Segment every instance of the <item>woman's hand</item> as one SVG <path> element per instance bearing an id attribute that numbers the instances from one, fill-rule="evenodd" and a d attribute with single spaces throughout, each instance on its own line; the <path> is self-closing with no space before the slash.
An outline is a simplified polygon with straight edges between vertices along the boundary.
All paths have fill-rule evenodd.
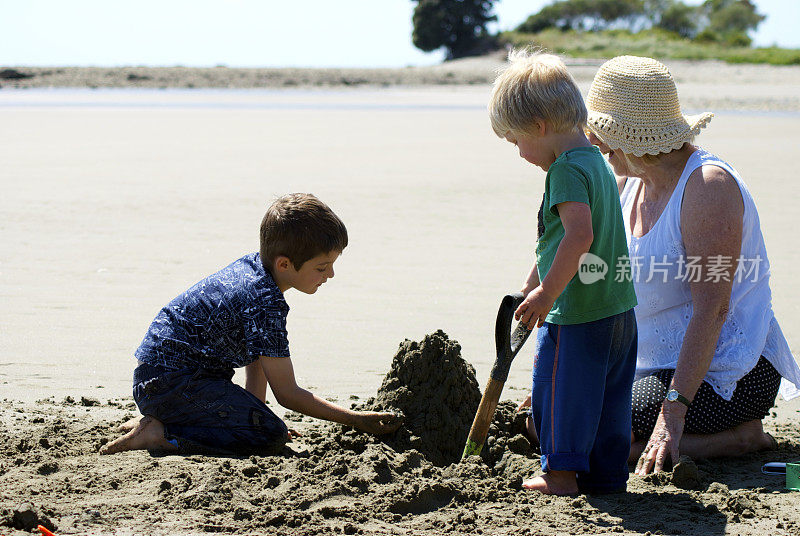
<path id="1" fill-rule="evenodd" d="M 387 412 L 358 412 L 353 426 L 364 432 L 376 435 L 388 434 L 397 430 L 403 422 L 403 416 L 395 413 Z"/>
<path id="2" fill-rule="evenodd" d="M 679 446 L 683 433 L 685 421 L 685 412 L 666 410 L 662 405 L 655 427 L 645 448 L 637 463 L 635 473 L 642 476 L 653 472 L 661 472 L 669 456 L 673 465 L 677 463 L 679 456 Z M 673 402 L 665 402 L 665 404 L 677 404 Z"/>

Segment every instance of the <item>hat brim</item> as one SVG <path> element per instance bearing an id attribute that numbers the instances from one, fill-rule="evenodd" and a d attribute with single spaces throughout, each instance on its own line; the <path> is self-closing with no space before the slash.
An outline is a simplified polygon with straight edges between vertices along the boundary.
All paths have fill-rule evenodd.
<path id="1" fill-rule="evenodd" d="M 624 153 L 640 157 L 646 154 L 656 155 L 679 149 L 687 142 L 692 140 L 699 133 L 701 129 L 706 127 L 715 114 L 708 112 L 695 115 L 682 115 L 681 120 L 668 125 L 660 125 L 655 128 L 630 127 L 616 120 L 611 114 L 589 111 L 587 121 L 588 128 L 607 145 L 613 150 L 620 150 Z"/>

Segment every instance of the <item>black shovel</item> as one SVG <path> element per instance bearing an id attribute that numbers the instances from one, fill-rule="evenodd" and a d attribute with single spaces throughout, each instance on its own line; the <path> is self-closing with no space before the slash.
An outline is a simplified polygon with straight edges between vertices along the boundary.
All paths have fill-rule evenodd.
<path id="1" fill-rule="evenodd" d="M 497 354 L 490 376 L 479 405 L 462 456 L 462 460 L 472 455 L 479 455 L 481 451 L 497 406 L 498 401 L 505 383 L 513 360 L 532 331 L 522 323 L 518 323 L 512 334 L 511 329 L 514 313 L 525 297 L 520 293 L 506 295 L 502 300 L 496 320 L 495 335 Z"/>

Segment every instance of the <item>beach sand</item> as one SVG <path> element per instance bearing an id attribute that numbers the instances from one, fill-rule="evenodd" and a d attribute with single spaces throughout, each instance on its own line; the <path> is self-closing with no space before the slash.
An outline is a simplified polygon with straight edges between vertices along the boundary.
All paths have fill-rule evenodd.
<path id="1" fill-rule="evenodd" d="M 343 218 L 351 241 L 337 265 L 336 276 L 312 296 L 288 292 L 290 349 L 300 385 L 346 406 L 375 395 L 402 340 L 418 340 L 440 328 L 459 343 L 482 388 L 494 358 L 494 318 L 502 295 L 518 290 L 533 258 L 536 214 L 545 174 L 518 159 L 515 149 L 492 134 L 485 111 L 492 60 L 484 60 L 471 71 L 477 83 L 356 87 L 331 86 L 249 90 L 13 89 L 5 79 L 0 90 L 0 181 L 5 195 L 0 196 L 0 399 L 0 509 L 14 510 L 26 502 L 67 534 L 240 532 L 314 534 L 326 531 L 372 534 L 482 533 L 487 534 L 591 534 L 599 532 L 686 534 L 797 534 L 800 518 L 780 480 L 759 474 L 760 463 L 800 458 L 800 404 L 780 401 L 765 425 L 779 440 L 779 450 L 730 461 L 698 461 L 697 489 L 679 489 L 667 477 L 631 478 L 628 495 L 545 500 L 513 489 L 538 463 L 533 452 L 516 453 L 512 464 L 438 467 L 341 428 L 295 423 L 309 432 L 286 456 L 224 459 L 199 456 L 154 458 L 143 452 L 99 458 L 96 449 L 117 434 L 112 426 L 136 412 L 130 398 L 132 354 L 158 309 L 197 280 L 258 247 L 258 224 L 272 198 L 290 191 L 313 191 Z M 793 279 L 800 258 L 792 214 L 800 199 L 793 156 L 798 145 L 800 78 L 796 69 L 685 63 L 673 67 L 688 112 L 710 109 L 718 114 L 697 142 L 729 160 L 745 178 L 757 202 L 772 267 L 773 306 L 793 349 L 800 349 L 800 288 Z M 529 386 L 531 348 L 526 348 L 515 362 L 502 398 L 521 400 Z M 597 63 L 572 66 L 584 91 Z M 0 535 L 15 533 L 0 517 Z M 324 437 L 344 438 L 336 448 Z"/>

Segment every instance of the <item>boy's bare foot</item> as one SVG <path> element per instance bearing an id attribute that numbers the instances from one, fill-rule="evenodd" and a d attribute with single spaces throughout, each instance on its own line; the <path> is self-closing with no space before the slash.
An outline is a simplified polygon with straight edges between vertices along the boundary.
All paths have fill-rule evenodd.
<path id="1" fill-rule="evenodd" d="M 174 451 L 178 448 L 167 441 L 164 437 L 164 426 L 160 421 L 150 416 L 144 416 L 133 429 L 121 437 L 102 447 L 99 453 L 104 455 L 117 453 L 122 451 L 147 449 L 154 450 Z"/>
<path id="2" fill-rule="evenodd" d="M 531 479 L 525 480 L 521 486 L 525 489 L 536 491 L 545 494 L 562 496 L 571 495 L 575 495 L 579 493 L 575 471 L 551 471 Z"/>
<path id="3" fill-rule="evenodd" d="M 144 417 L 141 415 L 134 417 L 127 421 L 121 424 L 117 427 L 117 431 L 122 432 L 128 432 L 136 428 L 136 427 L 142 419 Z"/>

